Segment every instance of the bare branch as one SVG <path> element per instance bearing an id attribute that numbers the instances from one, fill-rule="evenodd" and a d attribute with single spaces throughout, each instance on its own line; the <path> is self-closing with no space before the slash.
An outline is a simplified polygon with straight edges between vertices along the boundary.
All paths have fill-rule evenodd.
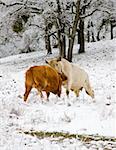
<path id="1" fill-rule="evenodd" d="M 35 7 L 26 7 L 32 10 L 32 13 L 37 13 L 42 14 L 43 10 L 43 9 Z"/>
<path id="2" fill-rule="evenodd" d="M 0 4 L 5 5 L 5 3 L 1 1 L 0 0 Z"/>
<path id="3" fill-rule="evenodd" d="M 58 39 L 56 35 L 54 34 L 58 32 L 56 31 L 55 31 L 48 34 L 50 36 L 54 36 Z"/>
<path id="4" fill-rule="evenodd" d="M 81 9 L 87 8 L 91 3 L 93 1 L 91 0 L 89 2 L 84 5 L 83 5 Z"/>
<path id="5" fill-rule="evenodd" d="M 36 24 L 29 24 L 29 26 L 35 26 L 35 27 L 43 29 L 44 28 Z"/>
<path id="6" fill-rule="evenodd" d="M 18 2 L 11 4 L 8 5 L 1 1 L 0 0 L 0 4 L 4 5 L 4 6 L 8 7 L 16 5 L 25 5 L 22 3 L 18 3 Z"/>
<path id="7" fill-rule="evenodd" d="M 12 4 L 6 5 L 8 4 L 4 5 L 7 7 L 11 7 L 17 5 L 25 5 L 23 3 L 19 3 L 17 2 Z"/>
<path id="8" fill-rule="evenodd" d="M 110 15 L 112 14 L 106 10 L 101 10 L 101 11 L 106 13 Z"/>
<path id="9" fill-rule="evenodd" d="M 90 1 L 81 7 L 80 10 L 86 9 L 91 3 L 93 1 L 91 0 Z M 73 3 L 73 6 L 76 7 L 76 5 L 77 4 Z"/>
<path id="10" fill-rule="evenodd" d="M 10 15 L 10 16 L 22 9 L 22 7 L 19 8 L 13 12 L 8 14 Z"/>
<path id="11" fill-rule="evenodd" d="M 92 15 L 97 11 L 102 11 L 98 9 L 93 10 L 90 14 L 89 12 L 89 14 L 80 16 L 81 19 L 83 19 Z"/>

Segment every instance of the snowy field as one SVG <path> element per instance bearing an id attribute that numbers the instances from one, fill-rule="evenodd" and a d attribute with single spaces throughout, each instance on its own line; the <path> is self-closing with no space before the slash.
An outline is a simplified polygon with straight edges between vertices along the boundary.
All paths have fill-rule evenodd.
<path id="1" fill-rule="evenodd" d="M 36 52 L 28 54 L 24 54 L 13 56 L 8 57 L 0 59 L 0 150 L 116 150 L 116 141 L 114 142 L 105 140 L 105 141 L 100 140 L 98 141 L 94 140 L 86 141 L 80 140 L 77 138 L 70 138 L 72 139 L 65 138 L 61 140 L 57 136 L 57 138 L 50 137 L 40 138 L 33 136 L 24 134 L 25 131 L 32 131 L 55 132 L 60 132 L 72 134 L 91 135 L 96 135 L 116 138 L 116 39 L 109 41 L 105 41 L 93 43 L 86 44 L 86 54 L 76 55 L 77 47 L 74 47 L 75 53 L 73 58 L 73 62 L 78 64 L 82 66 L 89 74 L 90 80 L 95 92 L 95 103 L 93 103 L 92 99 L 86 94 L 84 90 L 80 93 L 80 97 L 77 99 L 73 92 L 71 92 L 68 100 L 65 93 L 65 89 L 62 90 L 61 98 L 56 97 L 56 95 L 51 94 L 49 102 L 45 100 L 42 101 L 38 95 L 35 89 L 32 90 L 28 98 L 28 102 L 26 103 L 23 102 L 24 86 L 24 73 L 30 66 L 37 65 L 45 64 L 45 59 L 58 55 L 55 53 L 51 56 L 47 56 L 42 52 Z M 69 100 L 70 106 L 65 101 Z"/>

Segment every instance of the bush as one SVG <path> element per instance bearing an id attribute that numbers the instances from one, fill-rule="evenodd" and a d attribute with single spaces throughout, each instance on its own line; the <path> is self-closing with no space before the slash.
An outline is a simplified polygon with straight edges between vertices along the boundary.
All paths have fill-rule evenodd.
<path id="1" fill-rule="evenodd" d="M 23 29 L 23 27 L 22 18 L 17 18 L 17 19 L 14 23 L 12 27 L 13 31 L 17 33 L 21 32 Z"/>

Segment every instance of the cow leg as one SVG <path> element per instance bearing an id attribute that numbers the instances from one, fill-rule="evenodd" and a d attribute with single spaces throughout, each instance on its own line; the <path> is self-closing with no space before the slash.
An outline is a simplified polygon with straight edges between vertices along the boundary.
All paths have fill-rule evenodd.
<path id="1" fill-rule="evenodd" d="M 42 99 L 44 97 L 42 91 L 38 90 L 38 93 L 41 97 Z"/>
<path id="2" fill-rule="evenodd" d="M 46 92 L 47 96 L 47 100 L 49 101 L 49 98 L 50 92 Z"/>
<path id="3" fill-rule="evenodd" d="M 45 85 L 43 85 L 45 84 L 39 81 L 38 82 L 37 86 L 36 84 L 36 89 L 37 89 L 39 94 L 41 97 L 42 99 L 44 97 L 42 92 L 44 88 Z"/>
<path id="4" fill-rule="evenodd" d="M 66 93 L 69 98 L 69 91 L 70 90 L 66 89 Z"/>
<path id="5" fill-rule="evenodd" d="M 72 82 L 69 80 L 67 83 L 66 92 L 68 98 L 69 96 L 69 90 L 70 92 Z"/>
<path id="6" fill-rule="evenodd" d="M 75 90 L 74 91 L 75 95 L 76 93 L 76 97 L 79 97 L 79 91 L 81 90 L 77 89 Z"/>
<path id="7" fill-rule="evenodd" d="M 61 95 L 61 91 L 62 81 L 59 77 L 59 82 L 57 94 L 59 98 Z"/>
<path id="8" fill-rule="evenodd" d="M 79 96 L 79 92 L 82 91 L 83 87 L 80 88 L 78 89 L 79 88 L 75 89 L 74 88 L 74 92 L 78 98 Z"/>
<path id="9" fill-rule="evenodd" d="M 30 86 L 26 85 L 26 88 L 24 96 L 24 101 L 26 102 L 27 99 L 30 92 L 32 88 L 32 86 Z"/>
<path id="10" fill-rule="evenodd" d="M 58 95 L 59 98 L 61 95 L 61 91 L 62 90 L 58 91 L 57 95 Z"/>

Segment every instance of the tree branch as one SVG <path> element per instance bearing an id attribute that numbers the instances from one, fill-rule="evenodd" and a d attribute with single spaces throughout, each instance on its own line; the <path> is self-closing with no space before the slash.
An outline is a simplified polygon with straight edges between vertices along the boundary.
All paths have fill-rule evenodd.
<path id="1" fill-rule="evenodd" d="M 23 3 L 19 3 L 17 2 L 12 4 L 6 5 L 8 4 L 4 5 L 7 7 L 11 7 L 17 5 L 25 5 Z"/>
<path id="2" fill-rule="evenodd" d="M 25 5 L 22 3 L 18 3 L 18 2 L 11 4 L 8 5 L 1 1 L 0 0 L 0 4 L 5 5 L 3 6 L 10 7 L 16 5 Z"/>
<path id="3" fill-rule="evenodd" d="M 17 12 L 23 8 L 21 7 L 19 8 L 13 12 L 8 14 L 10 15 L 10 16 L 16 12 Z"/>
<path id="4" fill-rule="evenodd" d="M 89 14 L 80 16 L 81 19 L 83 19 L 92 15 L 97 11 L 101 11 L 98 9 L 93 10 L 90 14 L 89 12 Z"/>
<path id="5" fill-rule="evenodd" d="M 5 5 L 6 5 L 4 2 L 0 1 L 0 4 Z"/>
<path id="6" fill-rule="evenodd" d="M 85 9 L 86 8 L 91 4 L 92 0 L 90 0 L 87 4 L 83 5 L 81 9 Z"/>
<path id="7" fill-rule="evenodd" d="M 42 27 L 36 24 L 29 24 L 29 26 L 33 26 L 43 29 Z"/>
<path id="8" fill-rule="evenodd" d="M 29 8 L 34 11 L 31 12 L 33 13 L 37 13 L 42 14 L 43 10 L 43 9 L 35 7 L 26 7 Z"/>

